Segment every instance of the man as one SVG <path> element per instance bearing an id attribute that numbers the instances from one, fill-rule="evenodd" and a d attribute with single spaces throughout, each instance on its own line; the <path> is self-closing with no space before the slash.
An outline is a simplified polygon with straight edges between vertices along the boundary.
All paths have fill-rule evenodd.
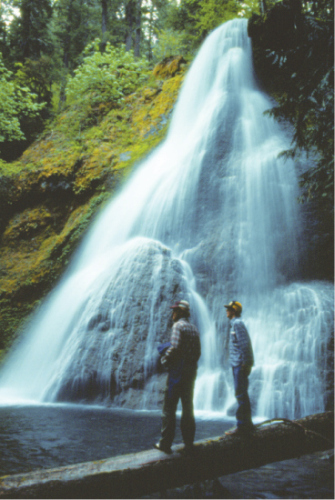
<path id="1" fill-rule="evenodd" d="M 235 394 L 238 406 L 236 413 L 237 425 L 236 429 L 226 432 L 226 434 L 247 434 L 253 430 L 253 424 L 251 418 L 251 409 L 248 391 L 248 380 L 254 361 L 253 351 L 250 338 L 244 322 L 240 318 L 242 311 L 242 304 L 236 301 L 232 301 L 227 305 L 225 305 L 227 317 L 231 322 L 229 345 L 229 357 L 233 372 Z"/>
<path id="2" fill-rule="evenodd" d="M 171 345 L 161 359 L 161 364 L 168 369 L 168 374 L 163 406 L 161 440 L 153 446 L 166 453 L 171 453 L 171 446 L 175 435 L 176 417 L 176 410 L 180 398 L 182 405 L 181 430 L 186 452 L 192 451 L 195 432 L 195 422 L 193 410 L 193 397 L 194 387 L 197 371 L 197 362 L 201 353 L 201 349 L 199 333 L 196 327 L 189 322 L 190 310 L 189 303 L 185 300 L 181 300 L 169 307 L 173 310 L 172 318 L 173 322 L 172 332 L 170 341 Z"/>

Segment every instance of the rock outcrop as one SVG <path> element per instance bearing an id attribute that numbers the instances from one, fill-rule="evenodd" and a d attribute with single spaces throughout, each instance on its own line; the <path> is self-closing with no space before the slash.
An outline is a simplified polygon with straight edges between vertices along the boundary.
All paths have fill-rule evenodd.
<path id="1" fill-rule="evenodd" d="M 113 275 L 100 299 L 83 311 L 77 321 L 79 326 L 69 340 L 66 356 L 73 352 L 58 379 L 50 390 L 58 401 L 99 401 L 135 408 L 156 406 L 161 401 L 166 375 L 157 369 L 158 359 L 157 345 L 170 339 L 171 314 L 170 305 L 186 294 L 187 289 L 182 267 L 179 261 L 171 257 L 171 252 L 160 243 L 144 238 L 137 238 L 132 242 L 118 264 L 118 269 Z M 75 343 L 75 348 L 71 351 L 71 342 Z"/>

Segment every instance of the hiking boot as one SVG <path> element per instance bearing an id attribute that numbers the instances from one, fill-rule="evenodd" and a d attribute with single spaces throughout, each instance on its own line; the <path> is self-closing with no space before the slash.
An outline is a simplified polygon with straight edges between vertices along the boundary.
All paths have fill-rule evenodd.
<path id="1" fill-rule="evenodd" d="M 171 447 L 164 446 L 159 442 L 154 444 L 154 448 L 158 449 L 158 450 L 163 452 L 167 454 L 172 454 L 172 452 Z"/>
<path id="2" fill-rule="evenodd" d="M 232 429 L 231 429 L 225 432 L 225 435 L 229 436 L 232 435 L 240 435 L 242 434 L 240 429 L 237 427 Z"/>
<path id="3" fill-rule="evenodd" d="M 229 430 L 225 432 L 225 435 L 230 436 L 232 435 L 243 436 L 249 435 L 255 431 L 254 427 L 252 424 L 251 426 L 241 427 L 237 427 Z"/>

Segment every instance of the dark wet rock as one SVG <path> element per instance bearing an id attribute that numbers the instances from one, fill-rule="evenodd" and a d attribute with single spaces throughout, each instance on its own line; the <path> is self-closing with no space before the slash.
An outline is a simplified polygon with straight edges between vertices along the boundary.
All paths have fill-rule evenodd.
<path id="1" fill-rule="evenodd" d="M 183 270 L 180 262 L 172 258 L 170 251 L 161 244 L 151 240 L 139 239 L 137 251 L 126 254 L 117 271 L 111 280 L 100 303 L 95 308 L 95 313 L 81 327 L 80 340 L 74 351 L 72 359 L 61 378 L 61 383 L 57 382 L 50 390 L 57 392 L 57 400 L 76 401 L 102 400 L 107 403 L 134 408 L 141 408 L 143 399 L 147 408 L 155 408 L 161 404 L 166 375 L 159 367 L 157 345 L 170 339 L 171 315 L 170 305 L 185 295 L 186 291 Z"/>

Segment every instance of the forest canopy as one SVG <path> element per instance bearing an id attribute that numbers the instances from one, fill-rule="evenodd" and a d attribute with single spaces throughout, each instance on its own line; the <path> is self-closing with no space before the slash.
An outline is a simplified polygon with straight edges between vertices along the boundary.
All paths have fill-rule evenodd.
<path id="1" fill-rule="evenodd" d="M 237 17 L 251 18 L 253 46 L 262 47 L 262 54 L 268 74 L 275 73 L 280 85 L 271 89 L 278 104 L 271 112 L 276 119 L 289 119 L 295 129 L 291 150 L 284 153 L 294 157 L 299 150 L 312 151 L 318 159 L 316 166 L 304 173 L 302 179 L 302 200 L 314 198 L 328 214 L 332 213 L 333 199 L 333 45 L 334 36 L 333 4 L 331 0 L 273 2 L 272 0 L 7 0 L 0 2 L 0 94 L 2 106 L 0 113 L 0 159 L 10 162 L 17 159 L 64 107 L 76 101 L 84 107 L 89 99 L 91 105 L 117 105 L 123 97 L 140 87 L 149 76 L 148 70 L 165 57 L 180 55 L 191 62 L 204 38 L 221 23 Z M 263 74 L 265 85 L 268 76 Z"/>
<path id="2" fill-rule="evenodd" d="M 251 15 L 254 0 L 242 4 L 239 0 L 183 0 L 179 3 L 175 0 L 5 0 L 0 3 L 1 18 L 0 27 L 0 49 L 2 65 L 1 95 L 7 94 L 3 102 L 17 99 L 10 112 L 8 106 L 3 110 L 0 144 L 1 149 L 0 158 L 7 161 L 14 161 L 37 138 L 46 124 L 74 98 L 88 100 L 88 93 L 94 101 L 106 102 L 109 98 L 115 102 L 141 85 L 148 76 L 148 69 L 165 57 L 180 55 L 189 60 L 193 58 L 198 47 L 209 32 L 223 22 L 237 16 Z M 7 122 L 15 115 L 11 132 Z M 22 95 L 22 106 L 18 102 L 18 95 Z"/>

